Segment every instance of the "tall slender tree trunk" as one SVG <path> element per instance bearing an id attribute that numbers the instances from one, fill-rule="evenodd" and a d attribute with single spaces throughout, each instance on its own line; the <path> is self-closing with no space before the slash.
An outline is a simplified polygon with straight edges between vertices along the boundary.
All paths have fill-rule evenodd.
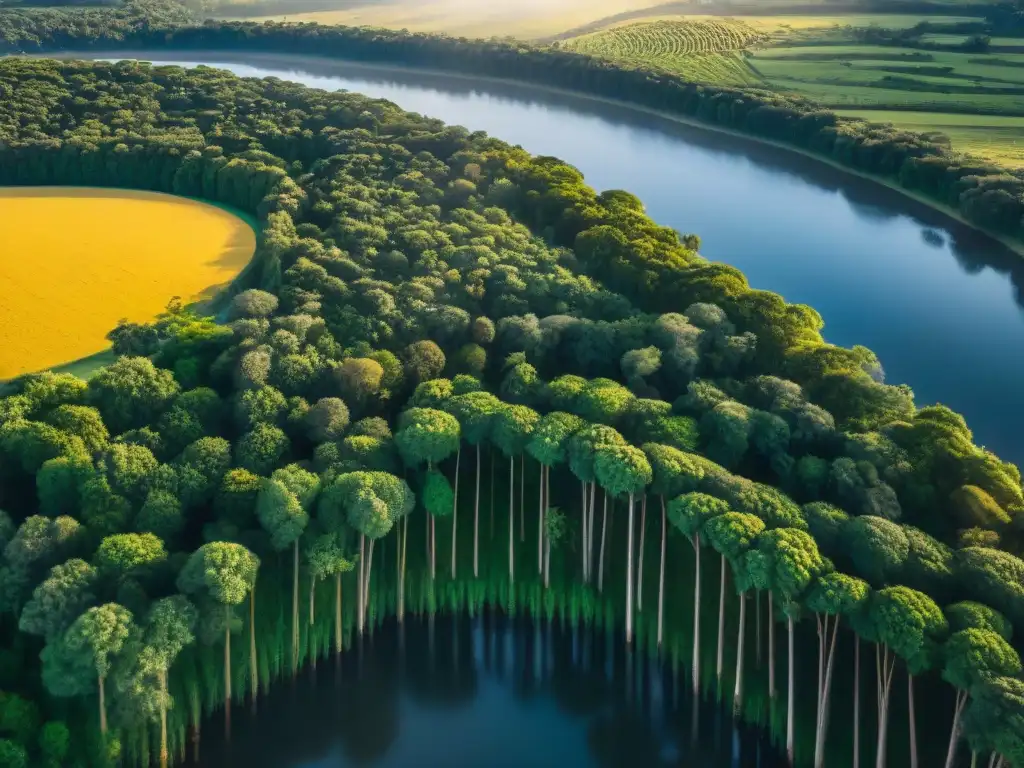
<path id="1" fill-rule="evenodd" d="M 860 659 L 861 647 L 859 635 L 854 631 L 854 676 L 853 729 L 853 768 L 860 768 L 860 717 L 861 711 L 860 700 L 861 678 Z"/>
<path id="2" fill-rule="evenodd" d="M 404 624 L 405 602 L 406 552 L 408 537 L 408 515 L 405 515 L 401 522 L 400 537 L 400 551 L 397 555 L 398 567 L 399 571 L 398 578 L 397 613 L 397 617 L 399 624 Z"/>
<path id="3" fill-rule="evenodd" d="M 603 491 L 603 510 L 601 539 L 599 557 L 598 584 L 598 592 L 603 594 L 603 583 L 605 556 L 606 530 L 607 526 L 607 512 L 608 500 L 607 491 Z"/>
<path id="4" fill-rule="evenodd" d="M 794 765 L 795 755 L 795 628 L 792 616 L 787 616 L 788 640 L 788 661 L 787 722 L 787 756 L 790 766 Z"/>
<path id="5" fill-rule="evenodd" d="M 434 515 L 428 513 L 429 517 L 429 533 L 430 555 L 430 572 L 432 581 L 436 580 L 436 519 Z"/>
<path id="6" fill-rule="evenodd" d="M 292 677 L 296 675 L 298 670 L 300 630 L 299 629 L 299 559 L 298 536 L 293 543 L 293 578 L 292 633 Z"/>
<path id="7" fill-rule="evenodd" d="M 451 577 L 454 581 L 456 577 L 456 561 L 457 527 L 458 497 L 460 470 L 461 454 L 461 441 L 457 453 L 453 501 L 452 524 L 451 561 Z"/>
<path id="8" fill-rule="evenodd" d="M 588 579 L 588 549 L 587 545 L 588 539 L 587 495 L 587 483 L 581 480 L 581 545 L 582 577 L 583 583 L 586 583 Z"/>
<path id="9" fill-rule="evenodd" d="M 876 647 L 876 661 L 879 686 L 879 723 L 876 750 L 876 768 L 885 768 L 887 761 L 887 737 L 889 718 L 889 710 L 891 690 L 895 667 L 896 659 L 891 653 L 887 645 L 883 646 L 880 661 Z"/>
<path id="10" fill-rule="evenodd" d="M 520 456 L 520 503 L 519 509 L 520 533 L 520 542 L 525 544 L 525 469 L 526 455 L 525 452 Z"/>
<path id="11" fill-rule="evenodd" d="M 692 670 L 691 669 L 694 696 L 698 697 L 700 693 L 700 625 L 701 603 L 701 538 L 699 533 L 696 533 L 692 541 L 695 553 L 694 604 L 693 639 Z"/>
<path id="12" fill-rule="evenodd" d="M 739 623 L 737 647 L 735 692 L 734 697 L 734 714 L 738 716 L 742 710 L 743 687 L 744 675 L 745 645 L 746 611 L 747 595 L 740 592 L 739 597 L 740 608 L 739 613 Z"/>
<path id="13" fill-rule="evenodd" d="M 762 662 L 762 624 L 760 607 L 761 599 L 761 590 L 755 590 L 755 665 L 760 670 Z"/>
<path id="14" fill-rule="evenodd" d="M 918 747 L 916 727 L 915 694 L 914 696 L 914 676 L 908 670 L 908 708 L 909 730 L 910 752 L 910 768 L 919 768 Z"/>
<path id="15" fill-rule="evenodd" d="M 335 615 L 334 619 L 335 639 L 335 652 L 338 657 L 342 653 L 343 645 L 342 604 L 342 575 L 340 571 L 335 574 Z M 398 600 L 401 602 L 401 595 Z"/>
<path id="16" fill-rule="evenodd" d="M 825 616 L 822 649 L 827 642 L 827 657 L 819 702 L 819 706 L 815 745 L 815 768 L 823 768 L 826 742 L 829 722 L 830 703 L 835 657 L 835 653 L 840 620 L 840 616 L 836 615 L 833 620 L 830 636 L 828 616 Z"/>
<path id="17" fill-rule="evenodd" d="M 950 739 L 945 762 L 945 768 L 953 768 L 955 760 L 960 733 L 962 714 L 968 699 L 968 691 L 957 690 L 957 694 L 953 721 L 951 729 Z"/>
<path id="18" fill-rule="evenodd" d="M 775 634 L 774 605 L 773 592 L 769 590 L 768 595 L 768 633 L 769 693 L 770 699 L 774 700 L 777 695 L 775 654 Z"/>
<path id="19" fill-rule="evenodd" d="M 256 636 L 255 625 L 255 597 L 256 589 L 255 582 L 250 592 L 250 599 L 249 603 L 250 611 L 249 621 L 250 635 L 250 646 L 249 650 L 250 662 L 250 680 L 251 690 L 250 695 L 252 708 L 254 712 L 256 711 L 258 695 L 258 666 Z"/>
<path id="20" fill-rule="evenodd" d="M 551 546 L 551 541 L 550 536 L 545 535 L 544 571 L 544 587 L 546 591 L 550 586 L 550 568 Z"/>
<path id="21" fill-rule="evenodd" d="M 479 521 L 480 497 L 481 447 L 479 443 L 476 446 L 476 482 L 474 506 L 474 551 L 473 558 L 474 578 L 479 578 Z"/>
<path id="22" fill-rule="evenodd" d="M 626 642 L 628 646 L 632 643 L 633 629 L 633 579 L 634 521 L 634 494 L 630 492 L 628 502 L 629 506 L 628 515 L 628 527 L 627 544 L 628 548 L 627 559 L 626 586 Z"/>
<path id="23" fill-rule="evenodd" d="M 642 613 L 643 603 L 644 558 L 646 522 L 647 493 L 642 496 L 638 561 L 636 594 L 637 614 Z"/>
<path id="24" fill-rule="evenodd" d="M 167 673 L 166 669 L 162 669 L 159 674 L 159 680 L 161 693 L 160 706 L 161 742 L 160 743 L 160 762 L 161 768 L 168 768 L 169 758 L 167 731 Z"/>
<path id="25" fill-rule="evenodd" d="M 105 675 L 98 675 L 99 705 L 99 711 L 101 735 L 104 737 L 104 744 L 108 728 L 105 701 Z"/>
<path id="26" fill-rule="evenodd" d="M 231 684 L 230 632 L 231 618 L 231 613 L 230 606 L 225 603 L 225 634 L 224 657 L 224 697 L 225 719 L 225 730 L 226 738 L 230 741 L 231 723 L 231 701 L 232 697 Z"/>
<path id="27" fill-rule="evenodd" d="M 495 489 L 495 450 L 492 445 L 489 451 L 490 457 L 490 494 L 489 498 L 490 518 L 490 530 L 489 537 L 493 541 L 494 533 L 495 507 L 494 503 Z"/>
<path id="28" fill-rule="evenodd" d="M 724 555 L 721 555 L 720 574 L 720 595 L 719 606 L 717 651 L 716 662 L 716 672 L 717 684 L 721 687 L 724 662 L 724 640 L 725 618 L 726 586 L 727 575 L 726 560 Z"/>
<path id="29" fill-rule="evenodd" d="M 666 508 L 663 494 L 660 498 L 661 508 L 661 537 L 659 571 L 658 608 L 657 635 L 657 646 L 660 651 L 663 641 L 664 603 L 665 568 L 666 542 L 667 533 L 666 516 Z"/>
<path id="30" fill-rule="evenodd" d="M 368 607 L 370 592 L 370 587 L 372 575 L 372 566 L 375 544 L 375 539 L 371 539 L 369 543 L 364 582 L 364 589 L 363 606 L 364 616 L 363 625 L 366 626 L 365 614 L 368 613 Z"/>
<path id="31" fill-rule="evenodd" d="M 365 613 L 363 608 L 365 592 L 364 588 L 365 568 L 365 535 L 360 533 L 360 546 L 358 568 L 357 591 L 357 610 L 358 614 L 357 619 L 358 634 L 362 635 L 364 628 L 364 621 Z"/>
<path id="32" fill-rule="evenodd" d="M 312 573 L 310 576 L 309 603 L 309 625 L 312 630 L 315 620 L 315 600 L 316 578 Z"/>
<path id="33" fill-rule="evenodd" d="M 543 551 L 544 529 L 545 493 L 545 467 L 543 463 L 538 462 L 539 466 L 538 501 L 538 518 L 537 551 L 538 575 L 543 575 Z"/>
<path id="34" fill-rule="evenodd" d="M 546 515 L 547 517 L 547 511 L 551 506 L 550 467 L 546 465 L 544 468 L 543 477 L 545 489 L 545 518 L 543 521 L 544 560 L 544 584 L 546 590 L 549 586 L 550 564 L 550 536 L 548 535 Z"/>
<path id="35" fill-rule="evenodd" d="M 596 480 L 590 483 L 590 492 L 588 516 L 587 551 L 587 560 L 588 566 L 587 579 L 587 583 L 593 582 L 593 562 L 595 509 L 596 493 Z"/>
<path id="36" fill-rule="evenodd" d="M 514 456 L 509 456 L 510 480 L 509 507 L 509 550 L 508 552 L 509 584 L 510 596 L 514 582 L 514 551 L 515 531 L 514 508 Z"/>

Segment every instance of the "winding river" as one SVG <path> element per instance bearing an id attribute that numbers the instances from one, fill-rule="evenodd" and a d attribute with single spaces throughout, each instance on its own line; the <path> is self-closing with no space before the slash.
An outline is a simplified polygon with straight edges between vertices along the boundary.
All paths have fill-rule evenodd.
<path id="1" fill-rule="evenodd" d="M 274 76 L 325 89 L 346 89 L 390 100 L 404 108 L 492 134 L 537 154 L 554 155 L 576 165 L 596 189 L 625 189 L 638 195 L 655 221 L 702 237 L 704 256 L 742 268 L 753 287 L 777 291 L 789 301 L 810 304 L 823 315 L 827 340 L 845 346 L 863 344 L 878 353 L 889 383 L 907 383 L 913 387 L 919 405 L 942 402 L 966 415 L 979 443 L 1019 465 L 1024 463 L 1024 330 L 1024 260 L 1000 243 L 898 192 L 795 153 L 595 99 L 516 84 L 313 59 L 192 52 L 173 59 L 162 51 L 160 63 L 216 65 L 246 77 Z M 150 58 L 144 54 L 120 53 L 109 58 Z"/>
<path id="2" fill-rule="evenodd" d="M 777 291 L 790 301 L 810 304 L 823 315 L 827 340 L 843 345 L 863 344 L 878 352 L 890 383 L 910 383 L 920 405 L 941 401 L 966 415 L 979 442 L 1020 465 L 1024 458 L 1018 435 L 1024 433 L 1024 260 L 999 243 L 891 189 L 787 151 L 598 100 L 516 84 L 325 61 L 223 53 L 170 55 L 162 51 L 160 63 L 222 67 L 243 76 L 274 76 L 326 89 L 347 89 L 390 100 L 407 109 L 487 132 L 539 154 L 555 155 L 577 166 L 597 189 L 622 188 L 637 194 L 657 222 L 702 236 L 704 256 L 740 267 L 754 287 Z M 767 768 L 783 763 L 764 735 L 736 728 L 711 704 L 706 715 L 678 686 L 679 676 L 665 675 L 642 659 L 628 664 L 617 637 L 605 646 L 605 636 L 520 621 L 439 617 L 432 629 L 425 619 L 408 622 L 404 644 L 393 622 L 344 657 L 339 668 L 322 664 L 317 680 L 307 679 L 266 699 L 255 719 L 240 718 L 232 744 L 205 739 L 201 767 L 301 768 L 347 766 L 632 766 L 637 765 L 756 766 Z M 848 755 L 848 739 L 837 726 L 834 756 Z M 122 52 L 92 58 L 151 58 Z M 945 708 L 933 722 L 947 728 Z"/>

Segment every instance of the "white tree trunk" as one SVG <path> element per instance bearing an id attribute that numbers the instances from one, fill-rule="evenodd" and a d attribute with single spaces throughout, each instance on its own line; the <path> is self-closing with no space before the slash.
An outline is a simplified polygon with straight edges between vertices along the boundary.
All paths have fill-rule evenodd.
<path id="1" fill-rule="evenodd" d="M 476 482 L 474 508 L 474 552 L 473 556 L 474 578 L 479 578 L 479 522 L 480 500 L 480 482 L 481 460 L 481 446 L 477 443 L 476 450 Z"/>
<path id="2" fill-rule="evenodd" d="M 717 684 L 721 687 L 722 676 L 724 663 L 724 637 L 725 617 L 726 585 L 727 573 L 725 556 L 721 554 L 720 577 L 720 594 L 718 624 L 718 634 L 716 664 L 716 674 Z"/>
<path id="3" fill-rule="evenodd" d="M 453 500 L 452 523 L 451 562 L 451 577 L 454 581 L 456 577 L 456 560 L 457 538 L 457 522 L 458 500 L 461 454 L 461 442 L 460 442 L 457 454 Z"/>
<path id="4" fill-rule="evenodd" d="M 960 733 L 962 714 L 968 699 L 968 693 L 965 691 L 958 691 L 956 701 L 952 726 L 945 764 L 945 768 L 953 768 L 955 760 Z"/>
<path id="5" fill-rule="evenodd" d="M 837 614 L 834 618 L 830 636 L 829 637 L 828 616 L 825 617 L 824 632 L 824 638 L 828 643 L 826 662 L 819 707 L 815 746 L 815 768 L 823 768 L 829 718 L 831 692 L 835 658 L 835 654 L 840 618 Z"/>
<path id="6" fill-rule="evenodd" d="M 734 696 L 734 712 L 738 717 L 742 710 L 743 685 L 744 671 L 745 643 L 746 613 L 747 595 L 743 592 L 739 597 L 740 608 L 739 613 L 739 623 L 737 647 L 735 691 Z"/>
<path id="7" fill-rule="evenodd" d="M 665 565 L 666 541 L 667 530 L 666 525 L 666 512 L 664 496 L 661 496 L 661 542 L 660 551 L 658 603 L 657 644 L 660 651 L 663 641 L 664 605 Z"/>
<path id="8" fill-rule="evenodd" d="M 292 613 L 292 672 L 293 676 L 297 674 L 299 658 L 299 641 L 300 637 L 299 624 L 299 560 L 298 539 L 297 537 L 293 543 L 293 590 Z"/>
<path id="9" fill-rule="evenodd" d="M 768 594 L 768 631 L 769 693 L 770 699 L 774 700 L 777 695 L 775 653 L 775 636 L 774 605 L 773 594 L 769 589 Z"/>
<path id="10" fill-rule="evenodd" d="M 357 587 L 358 591 L 357 600 L 357 607 L 358 615 L 357 619 L 358 627 L 358 632 L 361 636 L 364 630 L 364 619 L 365 613 L 363 609 L 365 593 L 364 591 L 365 565 L 365 535 L 360 534 L 360 549 L 358 567 L 358 582 Z"/>
<path id="11" fill-rule="evenodd" d="M 514 549 L 515 531 L 514 508 L 514 457 L 510 456 L 510 483 L 509 506 L 509 550 L 508 552 L 509 582 L 510 598 L 514 582 Z"/>
<path id="12" fill-rule="evenodd" d="M 520 532 L 520 542 L 525 543 L 525 468 L 526 456 L 524 452 L 520 458 L 520 502 L 519 506 Z"/>
<path id="13" fill-rule="evenodd" d="M 695 554 L 694 606 L 693 638 L 692 675 L 693 691 L 696 698 L 700 693 L 700 625 L 701 603 L 701 539 L 699 533 L 694 536 L 693 543 Z"/>
<path id="14" fill-rule="evenodd" d="M 408 537 L 408 514 L 402 520 L 401 550 L 400 561 L 400 568 L 398 590 L 398 620 L 400 624 L 404 621 L 405 594 L 406 552 Z M 340 594 L 340 582 L 339 584 L 339 596 Z"/>
<path id="15" fill-rule="evenodd" d="M 342 606 L 342 586 L 341 573 L 340 571 L 335 574 L 335 648 L 335 653 L 340 656 L 343 645 Z"/>
<path id="16" fill-rule="evenodd" d="M 630 493 L 629 498 L 627 547 L 628 545 L 626 583 L 626 642 L 628 646 L 632 643 L 633 627 L 633 570 L 634 528 L 634 495 Z"/>
<path id="17" fill-rule="evenodd" d="M 647 496 L 645 492 L 642 498 L 641 505 L 641 513 L 637 578 L 636 596 L 637 614 L 642 613 L 643 603 L 644 558 L 646 521 Z"/>
<path id="18" fill-rule="evenodd" d="M 590 492 L 588 518 L 587 551 L 587 560 L 588 566 L 587 583 L 593 582 L 593 566 L 594 532 L 596 489 L 596 481 L 590 482 Z"/>
<path id="19" fill-rule="evenodd" d="M 543 551 L 544 527 L 545 493 L 545 468 L 543 464 L 539 463 L 540 474 L 539 475 L 538 500 L 538 531 L 537 535 L 538 575 L 543 575 Z"/>
<path id="20" fill-rule="evenodd" d="M 598 586 L 598 592 L 603 594 L 603 583 L 605 556 L 605 551 L 607 520 L 607 512 L 608 500 L 607 491 L 603 491 L 603 508 L 602 527 L 600 548 L 599 557 Z"/>
<path id="21" fill-rule="evenodd" d="M 587 500 L 587 484 L 581 480 L 581 551 L 582 579 L 585 584 L 588 579 L 588 551 L 587 547 L 588 535 Z"/>
<path id="22" fill-rule="evenodd" d="M 861 711 L 860 702 L 861 675 L 860 664 L 860 636 L 854 632 L 855 649 L 854 658 L 854 699 L 853 706 L 854 710 L 853 715 L 853 764 L 854 768 L 860 768 L 860 715 Z"/>
<path id="23" fill-rule="evenodd" d="M 375 539 L 371 539 L 369 544 L 364 583 L 365 593 L 363 601 L 363 609 L 364 613 L 368 613 L 368 605 L 370 593 L 370 586 L 372 574 L 372 566 L 375 542 Z M 362 625 L 366 625 L 365 616 Z"/>
<path id="24" fill-rule="evenodd" d="M 914 676 L 908 672 L 908 708 L 909 730 L 910 752 L 910 768 L 919 768 L 918 749 L 916 726 L 915 697 L 914 694 Z"/>
<path id="25" fill-rule="evenodd" d="M 889 720 L 889 710 L 891 690 L 896 661 L 895 656 L 890 653 L 888 646 L 884 646 L 882 656 L 879 679 L 880 683 L 879 700 L 879 724 L 876 751 L 876 768 L 885 768 L 887 761 L 887 735 Z"/>
<path id="26" fill-rule="evenodd" d="M 788 661 L 787 724 L 787 756 L 790 767 L 795 764 L 795 661 L 795 630 L 793 616 L 787 616 L 788 640 Z"/>

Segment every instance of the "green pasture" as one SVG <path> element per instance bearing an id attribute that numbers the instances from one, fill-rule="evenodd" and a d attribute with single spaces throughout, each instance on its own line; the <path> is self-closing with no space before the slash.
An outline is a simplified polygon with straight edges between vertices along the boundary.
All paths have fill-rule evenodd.
<path id="1" fill-rule="evenodd" d="M 910 109 L 926 111 L 1024 116 L 1024 54 L 986 54 L 904 49 L 891 46 L 856 45 L 826 46 L 775 47 L 753 52 L 748 61 L 768 86 L 798 93 L 836 108 Z"/>
<path id="2" fill-rule="evenodd" d="M 996 163 L 1014 167 L 1024 167 L 1024 122 L 1021 118 L 995 115 L 957 114 L 934 112 L 906 111 L 855 110 L 837 110 L 839 115 L 862 118 L 873 122 L 890 123 L 910 131 L 925 133 L 941 133 L 947 136 L 955 148 Z"/>

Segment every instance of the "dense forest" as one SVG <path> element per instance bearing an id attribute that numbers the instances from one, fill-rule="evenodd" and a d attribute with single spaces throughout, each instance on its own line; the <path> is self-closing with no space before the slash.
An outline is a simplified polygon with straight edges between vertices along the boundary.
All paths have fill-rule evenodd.
<path id="1" fill-rule="evenodd" d="M 388 30 L 303 24 L 196 21 L 185 8 L 167 0 L 134 0 L 118 10 L 29 11 L 0 13 L 0 38 L 10 51 L 109 49 L 249 50 L 335 57 L 370 62 L 408 65 L 522 80 L 536 84 L 569 88 L 593 95 L 618 99 L 799 147 L 853 169 L 886 177 L 904 188 L 951 207 L 974 224 L 1017 239 L 1024 235 L 1024 174 L 955 153 L 941 139 L 842 117 L 798 97 L 767 90 L 725 88 L 687 82 L 670 73 L 618 63 L 546 46 L 539 47 L 515 41 L 461 39 Z M 1021 19 L 1020 4 L 994 5 L 989 11 L 994 23 L 1001 26 Z"/>
<path id="2" fill-rule="evenodd" d="M 818 670 L 814 762 L 822 765 L 835 667 L 851 663 L 836 647 L 854 641 L 856 667 L 874 657 L 878 727 L 871 746 L 853 729 L 854 748 L 885 766 L 894 679 L 907 686 L 913 748 L 915 678 L 951 685 L 948 766 L 969 750 L 994 765 L 1024 765 L 1024 683 L 1012 636 L 1024 630 L 1024 494 L 1018 469 L 976 445 L 963 418 L 941 405 L 918 409 L 907 386 L 889 386 L 872 352 L 825 345 L 816 311 L 749 288 L 738 270 L 700 258 L 697 238 L 657 226 L 627 191 L 594 192 L 571 166 L 363 97 L 198 68 L 9 59 L 0 62 L 0 184 L 125 186 L 199 197 L 255 213 L 262 229 L 259 248 L 221 323 L 174 302 L 152 325 L 122 323 L 109 334 L 119 359 L 86 382 L 67 374 L 39 373 L 8 383 L 0 394 L 0 627 L 0 755 L 7 765 L 167 764 L 217 703 L 254 696 L 274 678 L 342 647 L 382 618 L 371 585 L 397 570 L 393 612 L 402 617 L 406 600 L 436 606 L 405 578 L 410 527 L 424 532 L 417 583 L 460 583 L 478 575 L 481 517 L 498 515 L 504 604 L 513 602 L 524 564 L 544 588 L 568 574 L 587 591 L 605 592 L 609 553 L 619 553 L 614 620 L 632 642 L 645 590 L 642 574 L 660 559 L 657 587 L 645 582 L 653 647 L 662 644 L 663 626 L 691 613 L 692 685 L 701 691 L 702 603 L 714 586 L 700 577 L 715 556 L 718 694 L 741 701 L 745 670 L 737 663 L 735 690 L 721 691 L 726 603 L 739 599 L 739 649 L 755 641 L 744 634 L 748 601 L 756 607 L 758 655 L 765 598 L 770 696 L 785 698 L 787 750 L 795 750 L 795 671 L 804 626 L 816 627 Z M 788 640 L 777 650 L 775 623 Z"/>

